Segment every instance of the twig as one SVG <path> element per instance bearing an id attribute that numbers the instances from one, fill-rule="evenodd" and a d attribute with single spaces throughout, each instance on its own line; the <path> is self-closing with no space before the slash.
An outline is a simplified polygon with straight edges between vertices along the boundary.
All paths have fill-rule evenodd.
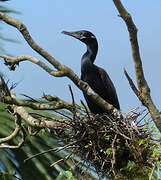
<path id="1" fill-rule="evenodd" d="M 59 163 L 59 162 L 64 161 L 70 158 L 72 154 L 70 154 L 64 158 L 58 160 L 50 165 L 50 167 L 52 167 Z"/>
<path id="2" fill-rule="evenodd" d="M 34 102 L 40 103 L 40 102 L 33 98 L 27 95 L 23 94 L 20 94 L 23 96 L 28 98 Z"/>
<path id="3" fill-rule="evenodd" d="M 44 154 L 47 153 L 54 151 L 56 153 L 62 150 L 71 148 L 72 146 L 73 148 L 72 144 L 73 145 L 78 142 L 76 141 L 74 142 L 73 142 L 62 147 L 59 147 L 47 150 L 36 154 L 24 160 L 24 163 L 27 162 L 27 161 L 32 159 L 36 157 Z"/>
<path id="4" fill-rule="evenodd" d="M 137 108 L 134 108 L 125 113 L 126 116 L 131 113 L 135 113 L 135 110 L 136 112 L 139 108 L 140 107 L 135 107 Z"/>
<path id="5" fill-rule="evenodd" d="M 55 110 L 53 111 L 57 113 L 58 113 L 58 114 L 63 116 L 68 119 L 73 120 L 72 118 L 66 115 L 62 112 Z"/>
<path id="6" fill-rule="evenodd" d="M 126 77 L 127 78 L 130 85 L 132 89 L 137 96 L 138 97 L 140 97 L 141 99 L 140 93 L 136 87 L 133 81 L 128 74 L 126 70 L 127 69 L 124 69 L 124 73 Z"/>
<path id="7" fill-rule="evenodd" d="M 82 100 L 81 101 L 80 99 L 81 103 L 85 109 L 85 111 L 88 117 L 89 120 L 90 118 L 90 116 L 88 110 L 86 106 Z"/>
<path id="8" fill-rule="evenodd" d="M 2 75 L 0 73 L 0 80 L 1 78 L 0 87 L 1 91 L 3 92 L 5 96 L 11 96 L 10 90 L 9 89 L 7 85 L 7 83 L 5 83 L 5 81 Z"/>
<path id="9" fill-rule="evenodd" d="M 60 70 L 61 71 L 55 71 L 46 65 L 46 64 L 39 60 L 34 57 L 27 55 L 20 55 L 16 57 L 12 57 L 7 55 L 0 54 L 0 57 L 5 59 L 5 65 L 9 66 L 10 68 L 10 70 L 15 70 L 17 64 L 18 65 L 20 64 L 18 63 L 25 61 L 29 61 L 39 66 L 51 75 L 57 77 L 61 77 L 65 76 L 65 72 Z"/>
<path id="10" fill-rule="evenodd" d="M 4 103 L 14 105 L 12 104 L 19 106 L 24 106 L 29 107 L 35 110 L 52 110 L 63 109 L 67 109 L 72 112 L 73 111 L 73 107 L 72 104 L 69 103 L 64 101 L 57 97 L 54 97 L 58 99 L 57 100 L 56 102 L 52 104 L 42 103 L 37 103 L 25 100 L 20 100 L 14 97 L 6 96 L 4 96 L 0 91 L 0 97 L 4 99 L 3 100 Z"/>
<path id="11" fill-rule="evenodd" d="M 62 119 L 61 117 L 61 120 L 55 118 L 40 114 L 36 113 L 28 113 L 33 116 L 34 115 L 36 115 L 45 119 L 44 120 L 46 119 L 49 120 L 49 119 L 55 122 L 59 122 L 61 124 L 66 124 L 68 127 L 73 125 L 70 124 L 72 123 L 68 121 L 68 117 L 67 115 L 67 119 Z M 57 127 L 52 127 L 51 126 L 51 130 L 53 128 L 53 129 Z M 62 126 L 57 126 L 59 128 Z M 63 126 L 62 128 L 64 128 Z M 41 122 L 41 119 L 40 120 Z"/>
<path id="12" fill-rule="evenodd" d="M 114 139 L 113 138 L 111 149 L 112 147 L 112 156 L 111 160 L 112 168 L 111 166 L 114 177 L 116 176 L 115 169 L 114 171 L 115 157 L 115 149 L 114 145 L 117 138 L 117 134 L 115 134 Z"/>
<path id="13" fill-rule="evenodd" d="M 70 84 L 68 85 L 71 95 L 72 99 L 73 111 L 73 115 L 75 118 L 76 114 L 76 108 L 74 96 L 72 89 Z"/>
<path id="14" fill-rule="evenodd" d="M 114 130 L 115 128 L 115 132 L 116 132 L 120 135 L 126 139 L 131 140 L 131 139 L 119 131 L 118 127 L 116 127 L 118 126 L 113 124 L 114 122 L 107 116 L 109 120 L 109 122 L 110 120 L 113 125 Z"/>
<path id="15" fill-rule="evenodd" d="M 138 125 L 139 125 L 140 122 L 142 122 L 142 120 L 150 113 L 148 112 L 135 124 Z"/>
<path id="16" fill-rule="evenodd" d="M 70 84 L 68 85 L 71 95 L 72 99 L 72 103 L 74 107 L 75 105 L 75 101 L 73 92 Z"/>

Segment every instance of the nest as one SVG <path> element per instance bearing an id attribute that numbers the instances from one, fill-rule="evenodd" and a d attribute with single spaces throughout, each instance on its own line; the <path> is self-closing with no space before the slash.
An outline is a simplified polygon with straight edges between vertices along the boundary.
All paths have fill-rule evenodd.
<path id="1" fill-rule="evenodd" d="M 109 176 L 114 176 L 119 173 L 123 173 L 125 167 L 127 167 L 129 162 L 132 162 L 138 165 L 150 166 L 149 162 L 149 158 L 151 154 L 149 150 L 150 146 L 151 145 L 146 143 L 146 146 L 141 142 L 148 138 L 150 133 L 146 128 L 146 124 L 143 124 L 143 120 L 145 116 L 143 118 L 143 112 L 136 113 L 136 109 L 127 114 L 126 117 L 122 117 L 121 119 L 114 119 L 113 117 L 106 114 L 93 116 L 88 114 L 81 114 L 73 116 L 73 119 L 70 118 L 62 123 L 63 128 L 59 127 L 58 129 L 54 129 L 58 137 L 69 143 L 73 153 L 80 156 L 85 162 L 87 162 L 95 168 L 98 173 L 105 175 L 108 171 Z"/>

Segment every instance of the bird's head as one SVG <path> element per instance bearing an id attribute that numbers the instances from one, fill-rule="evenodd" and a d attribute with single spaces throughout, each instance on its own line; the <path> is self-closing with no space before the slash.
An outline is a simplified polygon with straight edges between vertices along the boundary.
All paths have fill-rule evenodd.
<path id="1" fill-rule="evenodd" d="M 96 38 L 93 33 L 90 32 L 85 30 L 82 30 L 73 32 L 62 31 L 63 35 L 64 34 L 74 37 L 79 40 L 88 45 L 89 44 L 94 42 L 95 40 L 96 42 Z"/>

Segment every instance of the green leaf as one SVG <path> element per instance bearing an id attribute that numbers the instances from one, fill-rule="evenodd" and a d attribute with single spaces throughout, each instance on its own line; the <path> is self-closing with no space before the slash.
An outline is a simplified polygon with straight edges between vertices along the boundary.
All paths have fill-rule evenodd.
<path id="1" fill-rule="evenodd" d="M 75 177 L 74 179 L 73 175 L 71 171 L 67 171 L 65 172 L 67 176 L 67 180 L 75 180 Z"/>
<path id="2" fill-rule="evenodd" d="M 112 155 L 112 148 L 107 148 L 106 150 L 106 154 L 110 156 Z"/>

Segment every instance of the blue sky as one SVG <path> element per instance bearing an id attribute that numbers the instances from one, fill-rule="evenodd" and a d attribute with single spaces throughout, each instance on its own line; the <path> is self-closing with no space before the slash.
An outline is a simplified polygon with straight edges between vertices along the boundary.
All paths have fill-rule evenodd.
<path id="1" fill-rule="evenodd" d="M 2 4 L 13 9 L 21 12 L 21 15 L 11 15 L 24 23 L 28 28 L 33 38 L 38 44 L 52 55 L 63 64 L 73 69 L 76 74 L 80 76 L 80 65 L 81 57 L 86 50 L 86 48 L 84 44 L 73 38 L 65 36 L 60 33 L 63 30 L 71 31 L 84 29 L 92 32 L 96 35 L 99 45 L 99 50 L 95 64 L 96 64 L 104 68 L 110 76 L 116 87 L 122 111 L 125 112 L 137 106 L 141 105 L 137 98 L 130 88 L 123 72 L 124 67 L 127 70 L 135 82 L 135 72 L 131 52 L 127 29 L 121 18 L 117 16 L 118 14 L 112 0 L 103 0 L 99 1 L 85 0 L 78 1 L 72 0 L 48 0 L 44 1 L 32 0 L 23 1 L 15 0 L 11 0 Z M 161 65 L 161 0 L 140 0 L 136 0 L 123 3 L 131 14 L 138 29 L 138 35 L 141 54 L 145 75 L 151 89 L 152 97 L 158 108 L 161 108 L 161 73 L 160 69 Z M 80 103 L 80 99 L 83 99 L 82 93 L 71 81 L 66 78 L 56 78 L 52 77 L 35 65 L 29 62 L 23 62 L 16 71 L 10 72 L 1 60 L 0 64 L 1 70 L 11 82 L 20 82 L 14 91 L 18 95 L 23 94 L 23 93 L 37 98 L 41 96 L 43 92 L 61 97 L 67 101 L 71 101 L 70 94 L 68 88 L 68 84 L 71 84 L 74 92 L 75 98 L 77 103 Z M 4 48 L 5 46 L 7 52 L 15 56 L 25 54 L 34 56 L 45 62 L 47 61 L 33 51 L 23 39 L 21 34 L 14 28 L 4 24 L 1 32 L 8 37 L 22 41 L 19 44 L 5 43 Z"/>

